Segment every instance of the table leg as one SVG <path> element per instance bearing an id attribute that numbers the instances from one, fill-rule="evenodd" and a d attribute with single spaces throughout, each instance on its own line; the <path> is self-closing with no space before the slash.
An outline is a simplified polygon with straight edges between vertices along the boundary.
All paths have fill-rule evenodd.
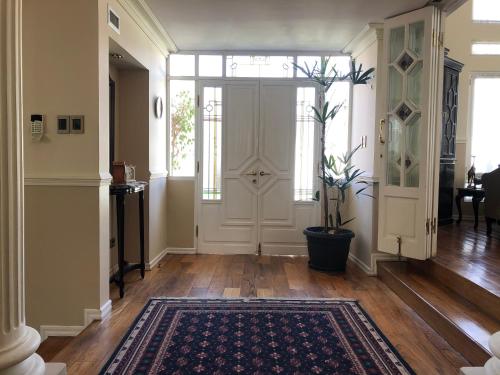
<path id="1" fill-rule="evenodd" d="M 457 208 L 458 214 L 458 219 L 456 222 L 457 224 L 461 222 L 462 218 L 462 209 L 461 204 L 463 196 L 459 193 L 457 193 L 455 200 Z"/>
<path id="2" fill-rule="evenodd" d="M 118 284 L 120 291 L 120 298 L 123 298 L 124 294 L 124 220 L 124 195 L 116 195 L 117 211 L 117 231 L 118 237 L 118 264 L 119 268 L 118 273 Z"/>
<path id="3" fill-rule="evenodd" d="M 142 279 L 144 279 L 145 273 L 145 266 L 144 243 L 144 191 L 140 191 L 139 194 L 139 218 L 140 246 L 140 255 L 141 275 Z"/>
<path id="4" fill-rule="evenodd" d="M 475 197 L 473 197 L 472 201 L 474 213 L 474 218 L 475 222 L 474 225 L 474 229 L 477 229 L 478 227 L 478 214 L 480 199 L 478 199 Z"/>

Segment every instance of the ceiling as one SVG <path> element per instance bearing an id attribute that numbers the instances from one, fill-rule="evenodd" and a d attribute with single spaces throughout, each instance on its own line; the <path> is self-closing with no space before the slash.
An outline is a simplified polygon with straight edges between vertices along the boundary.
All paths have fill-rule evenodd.
<path id="1" fill-rule="evenodd" d="M 145 0 L 180 50 L 239 50 L 340 51 L 360 32 L 367 23 L 380 22 L 385 18 L 423 7 L 429 0 Z"/>

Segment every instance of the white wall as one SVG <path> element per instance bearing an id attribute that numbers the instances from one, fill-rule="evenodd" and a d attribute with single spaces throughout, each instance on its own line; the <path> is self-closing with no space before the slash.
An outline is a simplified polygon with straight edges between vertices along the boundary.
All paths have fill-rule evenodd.
<path id="1" fill-rule="evenodd" d="M 351 150 L 361 144 L 361 137 L 367 137 L 367 147 L 359 149 L 353 158 L 353 164 L 365 172 L 364 177 L 372 183 L 372 187 L 366 190 L 367 194 L 373 195 L 375 199 L 365 196 L 353 197 L 349 202 L 346 218 L 356 218 L 347 226 L 356 233 L 351 246 L 351 257 L 366 271 L 371 271 L 372 263 L 372 254 L 377 250 L 378 192 L 379 156 L 380 152 L 379 148 L 377 122 L 377 102 L 378 98 L 377 81 L 379 62 L 381 56 L 382 44 L 381 34 L 377 32 L 376 27 L 372 26 L 354 48 L 352 55 L 357 65 L 362 64 L 365 70 L 371 67 L 376 68 L 375 77 L 368 85 L 357 85 L 353 87 L 351 133 Z M 352 193 L 362 186 L 354 186 Z"/>
<path id="2" fill-rule="evenodd" d="M 480 72 L 491 72 L 500 73 L 500 56 L 479 56 L 471 54 L 471 42 L 476 41 L 491 41 L 500 42 L 500 24 L 482 23 L 472 23 L 472 0 L 470 0 L 446 18 L 445 47 L 450 49 L 449 56 L 463 63 L 464 67 L 460 76 L 457 136 L 457 161 L 455 175 L 455 186 L 463 186 L 466 180 L 466 172 L 470 168 L 471 158 L 471 137 L 472 131 L 470 119 L 471 115 L 470 80 L 472 74 Z"/>

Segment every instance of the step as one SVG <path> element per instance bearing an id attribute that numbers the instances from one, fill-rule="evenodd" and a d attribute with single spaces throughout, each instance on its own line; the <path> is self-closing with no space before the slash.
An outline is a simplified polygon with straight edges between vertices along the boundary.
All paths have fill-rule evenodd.
<path id="1" fill-rule="evenodd" d="M 452 346 L 459 352 L 474 366 L 482 366 L 491 356 L 488 345 L 488 340 L 492 333 L 500 330 L 500 322 L 479 310 L 469 301 L 450 289 L 442 285 L 437 281 L 419 271 L 406 262 L 378 262 L 378 277 L 387 285 L 404 301 L 417 312 L 420 316 Z"/>
<path id="2" fill-rule="evenodd" d="M 490 316 L 494 319 L 499 319 L 500 315 L 500 297 L 496 285 L 489 285 L 483 280 L 476 280 L 481 272 L 475 272 L 476 277 L 471 277 L 471 273 L 457 271 L 457 268 L 452 267 L 441 259 L 438 258 L 424 261 L 410 260 L 411 266 L 426 274 L 463 297 L 476 306 L 482 311 Z"/>

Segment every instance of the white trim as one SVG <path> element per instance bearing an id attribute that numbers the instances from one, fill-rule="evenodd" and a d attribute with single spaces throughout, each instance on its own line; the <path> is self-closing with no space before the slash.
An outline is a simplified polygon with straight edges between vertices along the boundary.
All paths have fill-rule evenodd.
<path id="1" fill-rule="evenodd" d="M 383 35 L 383 24 L 379 23 L 369 23 L 364 27 L 360 33 L 356 36 L 343 48 L 342 52 L 345 54 L 350 54 L 352 58 L 356 58 L 370 46 L 377 41 L 382 39 Z"/>
<path id="2" fill-rule="evenodd" d="M 109 300 L 99 308 L 101 309 L 84 309 L 84 325 L 80 326 L 71 326 L 49 325 L 40 325 L 40 333 L 42 341 L 46 339 L 50 336 L 56 336 L 73 337 L 78 335 L 94 321 L 97 320 L 103 320 L 111 314 L 112 308 L 112 302 L 113 301 Z"/>
<path id="3" fill-rule="evenodd" d="M 171 248 L 167 248 L 166 251 L 167 254 L 185 254 L 187 255 L 192 254 L 196 254 L 196 248 L 177 248 L 173 247 Z"/>
<path id="4" fill-rule="evenodd" d="M 365 272 L 366 274 L 371 275 L 375 275 L 375 274 L 372 269 L 371 264 L 370 266 L 365 263 L 362 261 L 352 253 L 352 249 L 349 253 L 349 259 Z"/>
<path id="5" fill-rule="evenodd" d="M 145 263 L 145 270 L 150 271 L 160 262 L 167 253 L 167 249 L 164 249 L 155 257 L 151 260 Z"/>
<path id="6" fill-rule="evenodd" d="M 166 170 L 162 170 L 164 171 L 150 171 L 149 181 L 150 179 L 150 181 L 158 179 L 163 179 L 168 177 L 168 171 Z"/>
<path id="7" fill-rule="evenodd" d="M 112 183 L 112 178 L 110 174 L 103 173 L 101 176 L 33 176 L 27 175 L 24 179 L 24 186 L 66 186 L 89 187 L 97 187 L 108 186 Z"/>
<path id="8" fill-rule="evenodd" d="M 41 325 L 40 328 L 40 334 L 42 342 L 46 340 L 49 336 L 64 337 L 74 337 L 81 333 L 86 327 L 82 326 L 65 326 Z"/>
<path id="9" fill-rule="evenodd" d="M 144 0 L 117 0 L 122 7 L 136 23 L 145 34 L 158 48 L 165 56 L 168 56 L 170 52 L 177 52 L 177 47 L 173 40 L 165 30 L 160 22 L 149 7 Z"/>

